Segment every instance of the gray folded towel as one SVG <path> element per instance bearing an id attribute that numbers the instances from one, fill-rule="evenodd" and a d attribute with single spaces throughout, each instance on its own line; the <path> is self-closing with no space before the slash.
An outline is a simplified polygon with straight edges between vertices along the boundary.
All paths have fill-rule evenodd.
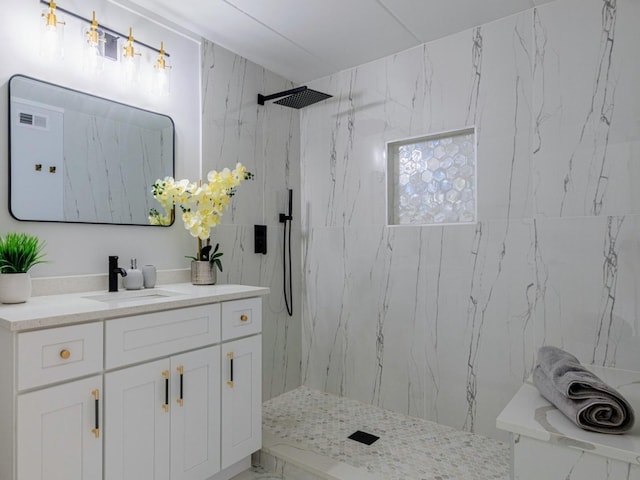
<path id="1" fill-rule="evenodd" d="M 534 384 L 542 395 L 578 426 L 586 430 L 602 433 L 620 434 L 630 430 L 634 423 L 634 413 L 632 407 L 619 393 L 581 365 L 577 358 L 565 351 L 553 346 L 542 346 L 538 352 L 538 362 L 533 373 Z"/>

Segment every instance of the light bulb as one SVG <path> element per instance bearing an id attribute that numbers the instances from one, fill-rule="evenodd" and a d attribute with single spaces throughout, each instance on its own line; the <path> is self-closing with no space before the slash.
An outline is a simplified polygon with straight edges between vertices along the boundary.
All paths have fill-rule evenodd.
<path id="1" fill-rule="evenodd" d="M 58 33 L 56 27 L 46 26 L 43 34 L 42 43 L 42 47 L 41 51 L 44 56 L 51 59 L 57 57 L 58 47 Z"/>
<path id="2" fill-rule="evenodd" d="M 137 79 L 137 67 L 135 57 L 124 58 L 122 63 L 123 71 L 123 78 L 125 82 L 130 83 L 135 83 Z"/>
<path id="3" fill-rule="evenodd" d="M 85 64 L 87 69 L 94 72 L 99 68 L 100 58 L 101 56 L 96 45 L 89 45 L 86 49 L 86 59 Z"/>
<path id="4" fill-rule="evenodd" d="M 158 70 L 156 73 L 156 93 L 159 95 L 165 95 L 169 93 L 169 81 L 167 73 L 165 70 Z"/>
<path id="5" fill-rule="evenodd" d="M 60 59 L 63 57 L 64 23 L 60 17 L 56 13 L 56 7 L 55 2 L 51 1 L 48 8 L 42 11 L 41 19 L 40 50 L 41 55 L 48 60 Z"/>

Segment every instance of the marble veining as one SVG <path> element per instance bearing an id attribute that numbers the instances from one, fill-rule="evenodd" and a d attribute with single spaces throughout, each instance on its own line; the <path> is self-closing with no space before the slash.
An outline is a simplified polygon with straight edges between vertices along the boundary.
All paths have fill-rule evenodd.
<path id="1" fill-rule="evenodd" d="M 150 194 L 150 187 L 156 179 L 163 178 L 171 173 L 173 162 L 173 129 L 153 129 L 69 110 L 64 113 L 64 143 L 65 155 L 74 158 L 82 158 L 87 161 L 74 163 L 73 167 L 64 169 L 65 178 L 63 196 L 64 220 L 79 222 L 104 222 L 147 225 L 149 209 L 155 206 L 155 201 Z M 131 158 L 140 160 L 131 164 Z"/>
<path id="2" fill-rule="evenodd" d="M 557 445 L 571 446 L 610 459 L 640 465 L 640 461 L 637 454 L 640 443 L 640 425 L 636 424 L 628 433 L 620 435 L 601 434 L 587 431 L 578 427 L 555 407 L 540 395 L 532 380 L 528 379 L 496 419 L 498 427 L 522 436 Z M 586 367 L 618 391 L 630 404 L 635 411 L 640 410 L 640 372 L 591 365 Z"/>
<path id="3" fill-rule="evenodd" d="M 205 39 L 202 49 L 202 102 L 203 154 L 202 171 L 231 167 L 240 160 L 255 176 L 254 180 L 245 182 L 238 195 L 241 201 L 234 198 L 220 225 L 214 228 L 212 242 L 220 242 L 224 271 L 218 274 L 219 282 L 269 286 L 271 293 L 263 299 L 263 399 L 270 398 L 300 385 L 301 346 L 300 342 L 301 288 L 300 240 L 301 236 L 299 204 L 299 111 L 268 102 L 263 107 L 257 104 L 257 93 L 268 94 L 292 88 L 291 82 Z M 288 187 L 294 190 L 293 226 L 291 239 L 292 255 L 293 317 L 289 317 L 285 309 L 283 294 L 283 231 L 278 215 L 286 211 Z M 253 225 L 266 225 L 268 234 L 268 255 L 254 255 Z"/>
<path id="4" fill-rule="evenodd" d="M 572 480 L 631 479 L 636 480 L 640 478 L 640 458 L 637 453 L 640 445 L 640 426 L 636 424 L 630 431 L 622 435 L 611 435 L 589 432 L 578 427 L 538 393 L 532 381 L 528 379 L 496 419 L 498 427 L 513 433 L 514 478 L 525 480 L 547 479 L 552 480 Z M 636 413 L 640 407 L 640 372 L 591 365 L 586 367 L 626 397 Z"/>
<path id="5" fill-rule="evenodd" d="M 612 77 L 612 58 L 615 34 L 616 14 L 616 0 L 604 0 L 602 8 L 602 32 L 599 58 L 594 81 L 590 108 L 581 129 L 577 145 L 568 162 L 567 173 L 564 180 L 564 196 L 561 204 L 560 215 L 562 216 L 566 198 L 571 188 L 572 172 L 576 155 L 580 147 L 587 141 L 593 145 L 590 155 L 591 159 L 589 167 L 589 179 L 585 193 L 585 204 L 591 201 L 591 214 L 600 215 L 608 182 L 607 152 L 611 119 L 614 109 L 615 81 Z M 587 131 L 592 134 L 586 138 Z"/>
<path id="6" fill-rule="evenodd" d="M 384 367 L 384 328 L 389 306 L 389 298 L 390 292 L 389 288 L 390 276 L 386 274 L 386 282 L 382 284 L 383 290 L 380 294 L 382 299 L 379 310 L 376 317 L 376 335 L 375 352 L 376 356 L 375 363 L 375 377 L 371 402 L 375 405 L 381 405 L 381 399 L 380 399 L 383 375 Z M 392 242 L 390 238 L 381 237 L 381 240 L 378 246 L 378 252 L 385 251 L 384 260 L 385 270 L 388 271 L 393 260 L 393 251 Z M 393 235 L 394 231 L 389 231 L 389 236 Z M 377 254 L 375 258 L 380 258 Z"/>
<path id="7" fill-rule="evenodd" d="M 635 187 L 637 170 L 640 60 L 634 53 L 640 43 L 640 8 L 632 0 L 558 0 L 310 83 L 310 87 L 334 94 L 334 98 L 301 111 L 302 327 L 302 378 L 305 385 L 480 434 L 506 438 L 491 422 L 531 373 L 539 345 L 555 344 L 575 354 L 582 362 L 637 369 L 640 356 L 637 315 L 640 290 L 634 266 L 640 256 L 640 198 Z M 472 124 L 477 132 L 477 224 L 469 225 L 387 227 L 385 143 L 463 128 Z"/>
<path id="8" fill-rule="evenodd" d="M 514 183 L 514 177 L 518 152 L 518 142 L 522 140 L 518 132 L 519 106 L 519 99 L 525 96 L 521 90 L 521 72 L 516 64 L 515 75 L 513 114 L 513 121 L 514 129 L 509 169 L 507 175 L 506 219 L 504 223 L 504 233 L 497 259 L 497 264 L 494 280 L 489 286 L 483 285 L 478 277 L 485 271 L 484 262 L 478 263 L 478 257 L 481 253 L 482 243 L 482 225 L 480 221 L 476 227 L 472 253 L 474 259 L 468 306 L 469 324 L 471 328 L 471 334 L 467 364 L 467 410 L 463 429 L 475 432 L 475 420 L 477 405 L 477 355 L 480 345 L 487 308 L 492 299 L 494 289 L 503 270 L 503 263 L 507 254 L 507 241 L 510 225 Z M 528 56 L 527 49 L 523 47 L 523 33 L 516 22 L 514 29 L 514 49 L 521 52 L 524 57 Z M 480 70 L 476 65 L 476 56 L 481 56 L 482 40 L 480 36 L 480 29 L 476 29 L 476 36 L 474 42 L 474 70 Z M 481 299 L 483 289 L 486 293 L 486 299 Z M 531 313 L 523 317 L 528 320 Z M 479 88 L 480 74 L 477 74 Z M 530 312 L 530 304 L 526 311 Z M 527 326 L 525 321 L 524 332 Z M 476 53 L 477 48 L 480 52 Z"/>
<path id="9" fill-rule="evenodd" d="M 640 468 L 636 465 L 612 459 L 602 457 L 588 450 L 583 449 L 579 443 L 569 442 L 550 445 L 542 442 L 521 436 L 514 451 L 514 462 L 518 480 L 536 480 L 543 478 L 550 480 L 638 480 L 640 476 Z"/>
<path id="10" fill-rule="evenodd" d="M 540 100 L 535 111 L 532 152 L 534 156 L 538 153 L 542 147 L 543 140 L 541 130 L 542 125 L 547 119 L 544 102 L 545 94 L 545 80 L 544 73 L 539 73 L 544 67 L 547 42 L 547 36 L 545 27 L 540 18 L 539 9 L 533 9 L 533 40 L 534 54 L 532 64 L 533 89 L 537 94 Z"/>
<path id="11" fill-rule="evenodd" d="M 472 58 L 472 85 L 470 91 L 467 111 L 466 122 L 467 125 L 475 124 L 478 111 L 478 103 L 480 88 L 482 69 L 483 39 L 481 26 L 473 29 Z"/>
<path id="12" fill-rule="evenodd" d="M 467 409 L 465 421 L 463 427 L 472 432 L 475 430 L 476 399 L 477 387 L 476 368 L 477 354 L 483 325 L 485 318 L 486 307 L 478 305 L 480 292 L 477 286 L 480 282 L 477 273 L 482 271 L 478 265 L 478 260 L 483 258 L 479 255 L 482 236 L 482 222 L 475 227 L 475 233 L 474 240 L 471 252 L 474 258 L 472 278 L 470 288 L 468 307 L 469 317 L 471 332 L 468 350 L 467 367 L 467 384 L 466 389 Z"/>
<path id="13" fill-rule="evenodd" d="M 624 221 L 624 217 L 608 217 L 606 235 L 603 244 L 603 253 L 604 259 L 602 267 L 603 286 L 602 291 L 600 313 L 598 321 L 591 363 L 598 363 L 602 365 L 615 366 L 615 349 L 617 345 L 612 342 L 611 334 L 614 321 L 614 310 L 618 278 L 618 256 L 616 244 L 620 230 Z"/>

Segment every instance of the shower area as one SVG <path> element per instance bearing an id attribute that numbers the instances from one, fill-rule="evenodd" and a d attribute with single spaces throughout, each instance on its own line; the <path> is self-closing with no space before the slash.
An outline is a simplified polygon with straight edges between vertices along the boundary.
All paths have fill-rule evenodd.
<path id="1" fill-rule="evenodd" d="M 244 473 L 234 480 L 407 480 L 411 479 L 436 480 L 448 479 L 463 480 L 509 480 L 509 445 L 496 440 L 462 431 L 444 425 L 394 412 L 357 401 L 322 392 L 302 386 L 268 401 L 263 405 L 263 449 L 252 457 L 253 471 Z"/>
<path id="2" fill-rule="evenodd" d="M 640 38 L 638 4 L 628 0 L 618 2 L 558 0 L 309 83 L 309 87 L 335 96 L 301 111 L 301 210 L 303 271 L 301 380 L 303 386 L 505 442 L 508 435 L 496 427 L 496 418 L 531 374 L 540 345 L 561 345 L 585 363 L 638 371 L 640 339 L 637 332 L 639 234 L 638 203 L 628 179 L 634 177 L 638 157 L 640 98 L 634 85 L 640 78 L 640 60 L 626 64 Z M 476 134 L 477 219 L 470 224 L 388 225 L 386 143 L 473 128 Z M 432 188 L 430 174 L 416 161 L 403 174 L 427 178 L 427 188 Z"/>
<path id="3" fill-rule="evenodd" d="M 299 110 L 265 100 L 265 106 L 256 103 L 256 94 L 293 90 L 295 85 L 212 44 L 205 44 L 203 71 L 203 169 L 214 168 L 216 159 L 243 161 L 257 177 L 242 193 L 252 200 L 238 205 L 215 233 L 235 266 L 220 281 L 270 286 L 271 294 L 264 300 L 263 397 L 267 404 L 310 392 L 329 394 L 482 437 L 506 443 L 507 433 L 496 429 L 496 418 L 531 373 L 540 344 L 561 345 L 586 363 L 637 370 L 640 354 L 635 315 L 640 297 L 636 271 L 640 231 L 633 185 L 628 181 L 637 159 L 640 65 L 633 53 L 640 39 L 637 27 L 640 11 L 632 1 L 559 0 L 308 83 L 308 88 L 334 96 Z M 462 225 L 388 226 L 385 143 L 474 127 L 477 138 L 477 223 Z M 278 216 L 287 211 L 288 189 L 293 190 L 291 233 L 293 316 L 288 315 L 283 292 L 283 229 Z M 268 225 L 269 254 L 253 255 L 254 224 Z M 376 434 L 371 425 L 349 425 L 349 429 Z M 209 93 L 214 87 L 225 92 L 224 101 Z M 353 432 L 339 431 L 334 437 L 338 443 Z"/>

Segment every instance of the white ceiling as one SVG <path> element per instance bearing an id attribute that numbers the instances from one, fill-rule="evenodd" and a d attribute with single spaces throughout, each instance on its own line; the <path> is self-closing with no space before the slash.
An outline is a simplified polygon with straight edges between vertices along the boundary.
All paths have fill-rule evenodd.
<path id="1" fill-rule="evenodd" d="M 525 10 L 553 0 L 272 0 L 128 0 L 214 42 L 296 83 L 302 83 L 402 51 L 420 44 Z"/>

